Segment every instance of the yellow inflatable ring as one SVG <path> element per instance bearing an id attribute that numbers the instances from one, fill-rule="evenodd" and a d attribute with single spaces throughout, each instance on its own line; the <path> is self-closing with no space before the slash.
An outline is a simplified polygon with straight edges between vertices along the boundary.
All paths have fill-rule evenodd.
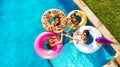
<path id="1" fill-rule="evenodd" d="M 41 22 L 42 22 L 43 28 L 47 31 L 51 31 L 57 33 L 64 31 L 65 27 L 66 29 L 67 20 L 66 22 L 67 18 L 66 20 L 66 15 L 64 14 L 65 13 L 58 9 L 50 9 L 48 10 L 43 14 Z M 61 29 L 55 29 L 55 24 L 56 24 L 53 20 L 51 24 L 50 23 L 50 19 L 53 17 L 57 16 L 60 18 L 60 24 L 64 25 Z M 66 24 L 65 24 L 65 23 L 66 23 Z"/>
<path id="2" fill-rule="evenodd" d="M 68 25 L 71 26 L 72 25 L 71 22 L 71 15 L 73 14 L 77 14 L 75 15 L 81 17 L 81 20 L 78 25 L 76 25 L 71 29 L 75 30 L 81 27 L 86 25 L 87 21 L 87 17 L 83 11 L 78 10 L 74 10 L 70 12 L 67 17 L 68 19 Z"/>

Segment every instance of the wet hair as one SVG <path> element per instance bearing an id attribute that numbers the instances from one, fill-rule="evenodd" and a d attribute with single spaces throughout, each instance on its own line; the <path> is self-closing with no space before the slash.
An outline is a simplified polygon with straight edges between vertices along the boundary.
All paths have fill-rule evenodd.
<path id="1" fill-rule="evenodd" d="M 89 35 L 89 31 L 87 30 L 82 31 L 87 34 L 87 37 Z"/>
<path id="2" fill-rule="evenodd" d="M 74 12 L 71 16 L 71 18 L 74 14 L 75 17 L 76 15 Z"/>
<path id="3" fill-rule="evenodd" d="M 59 18 L 60 21 L 60 17 L 56 16 L 55 15 L 54 20 L 57 18 Z"/>

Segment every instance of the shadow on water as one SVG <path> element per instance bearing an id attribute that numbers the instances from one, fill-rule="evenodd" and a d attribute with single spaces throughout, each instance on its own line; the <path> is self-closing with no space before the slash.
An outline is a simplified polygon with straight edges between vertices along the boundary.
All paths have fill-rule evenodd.
<path id="1" fill-rule="evenodd" d="M 73 2 L 72 0 L 58 0 L 58 1 L 61 5 L 62 6 L 68 11 L 66 12 L 70 12 L 70 11 L 79 9 Z M 71 4 L 71 2 L 72 2 L 72 3 Z"/>
<path id="2" fill-rule="evenodd" d="M 105 64 L 109 61 L 110 61 L 111 58 L 115 55 L 115 51 L 108 45 L 103 45 L 105 46 L 102 46 L 99 50 L 94 53 L 93 53 L 86 55 L 92 64 L 94 64 L 95 67 L 100 67 Z M 106 53 L 107 53 L 107 54 L 106 55 Z M 109 57 L 108 58 L 108 56 L 109 56 Z"/>
<path id="3" fill-rule="evenodd" d="M 103 48 L 111 55 L 114 56 L 115 54 L 115 52 L 111 46 L 107 44 L 105 44 L 104 46 L 103 44 Z"/>
<path id="4" fill-rule="evenodd" d="M 93 26 L 93 24 L 88 20 L 86 25 Z"/>

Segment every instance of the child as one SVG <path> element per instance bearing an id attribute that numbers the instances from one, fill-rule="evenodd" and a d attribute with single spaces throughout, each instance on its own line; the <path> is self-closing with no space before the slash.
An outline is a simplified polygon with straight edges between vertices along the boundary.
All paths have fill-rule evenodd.
<path id="1" fill-rule="evenodd" d="M 76 14 L 74 12 L 71 16 L 70 21 L 71 26 L 72 25 L 68 31 L 67 32 L 68 34 L 71 30 L 71 29 L 77 25 L 78 25 L 78 21 L 76 17 Z M 72 31 L 72 33 L 73 33 L 73 32 Z"/>
<path id="2" fill-rule="evenodd" d="M 82 34 L 79 32 L 75 33 L 76 38 L 78 38 L 78 36 L 80 36 L 82 37 L 78 40 L 76 40 L 76 44 L 80 43 L 78 42 L 80 41 L 85 43 L 87 40 L 87 36 L 89 35 L 89 31 L 88 30 L 84 30 L 82 33 Z"/>
<path id="3" fill-rule="evenodd" d="M 54 30 L 58 31 L 62 29 L 63 27 L 62 23 L 61 25 L 60 17 L 56 16 L 54 18 L 54 22 L 52 26 Z"/>
<path id="4" fill-rule="evenodd" d="M 74 13 L 69 17 L 72 17 L 68 20 L 70 20 L 71 27 L 69 29 L 66 33 L 68 35 L 73 36 L 73 33 L 77 30 L 72 30 L 72 28 L 76 26 L 77 24 L 78 26 L 78 21 L 76 17 L 77 17 L 75 13 Z M 70 42 L 74 39 L 70 38 Z"/>

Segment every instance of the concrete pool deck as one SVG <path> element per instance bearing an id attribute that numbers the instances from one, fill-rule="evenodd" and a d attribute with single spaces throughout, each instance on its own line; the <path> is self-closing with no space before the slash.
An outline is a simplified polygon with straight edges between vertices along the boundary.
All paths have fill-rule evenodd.
<path id="1" fill-rule="evenodd" d="M 115 44 L 111 44 L 111 46 L 114 50 L 116 53 L 114 57 L 107 63 L 103 66 L 106 67 L 118 67 L 119 64 L 120 66 L 120 44 L 119 43 L 114 37 L 102 23 L 97 17 L 89 8 L 82 0 L 73 0 L 74 3 L 83 11 L 84 11 L 84 12 L 87 16 L 88 18 L 91 22 L 101 33 L 104 37 L 108 39 L 113 41 L 114 43 L 115 41 Z"/>

